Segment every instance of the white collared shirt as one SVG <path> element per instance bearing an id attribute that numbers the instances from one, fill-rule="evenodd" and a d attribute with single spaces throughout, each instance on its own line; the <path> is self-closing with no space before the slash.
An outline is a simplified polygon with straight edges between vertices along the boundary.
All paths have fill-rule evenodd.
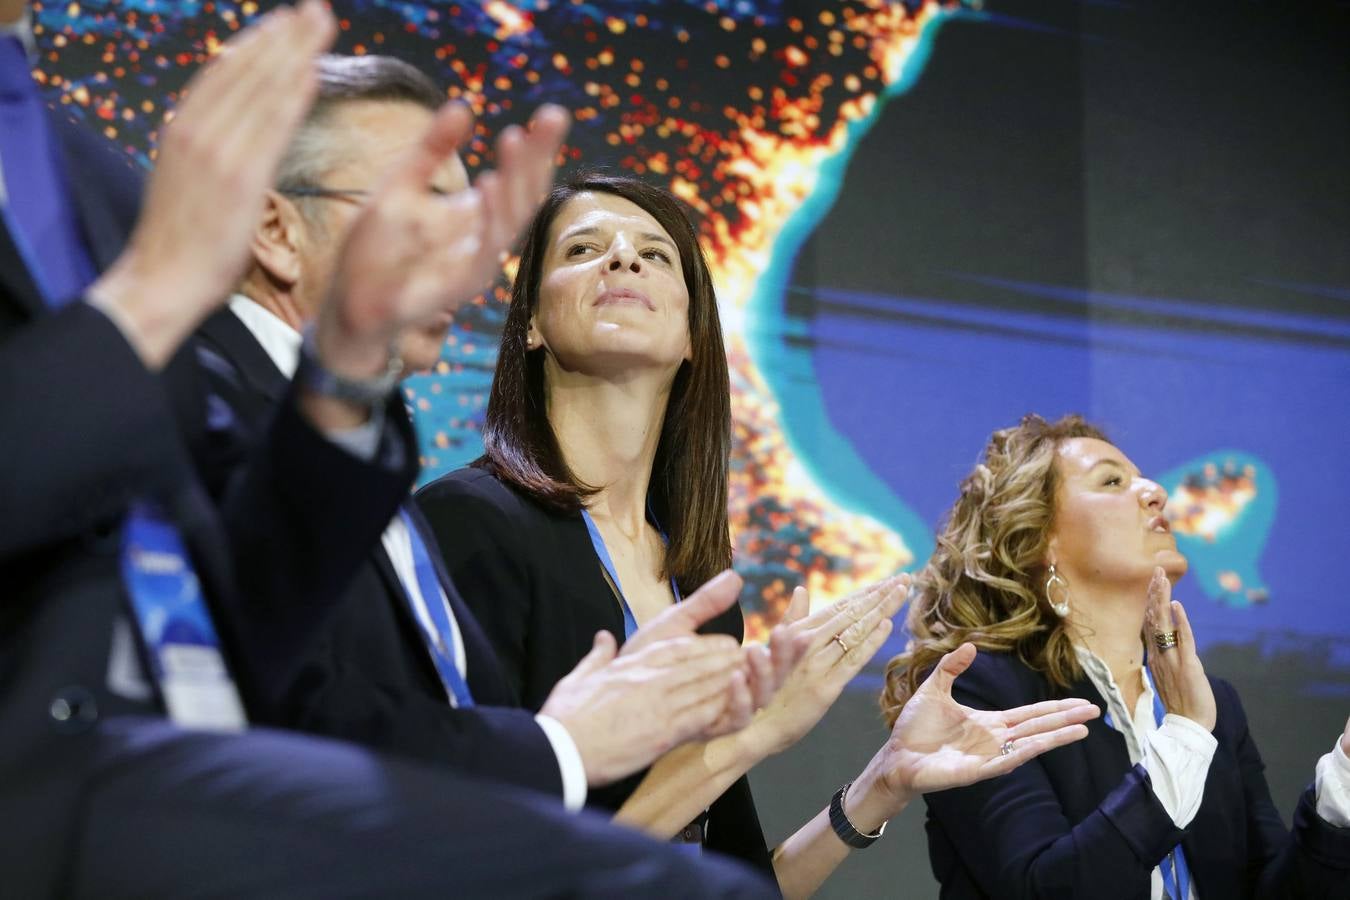
<path id="1" fill-rule="evenodd" d="M 395 514 L 382 535 L 382 544 L 412 604 L 418 623 L 434 642 L 438 635 L 427 603 L 439 602 L 452 625 L 454 663 L 460 674 L 467 681 L 466 653 L 457 619 L 442 587 L 437 585 L 438 598 L 424 598 L 416 573 L 411 536 L 403 519 Z M 298 367 L 302 335 L 283 320 L 247 296 L 236 294 L 230 298 L 229 307 L 256 339 L 275 365 L 288 379 L 293 377 Z M 535 719 L 551 746 L 559 765 L 563 787 L 564 804 L 568 810 L 578 810 L 584 805 L 587 794 L 587 782 L 583 763 L 574 741 L 561 723 L 551 717 L 540 714 Z M 358 455 L 373 456 L 374 446 L 369 446 L 369 455 L 353 449 L 341 435 L 329 436 Z M 447 692 L 447 701 L 453 706 L 456 700 Z"/>
<path id="2" fill-rule="evenodd" d="M 1194 818 L 1202 802 L 1207 772 L 1218 744 L 1213 736 L 1193 720 L 1169 712 L 1159 726 L 1154 715 L 1155 690 L 1145 667 L 1139 671 L 1143 690 L 1133 710 L 1128 710 L 1122 694 L 1105 662 L 1083 646 L 1075 646 L 1076 655 L 1089 679 L 1107 703 L 1110 725 L 1124 737 L 1131 764 L 1141 764 L 1148 773 L 1154 794 L 1178 828 L 1186 828 Z M 1316 772 L 1317 814 L 1331 825 L 1342 828 L 1350 823 L 1350 761 L 1340 748 L 1338 739 L 1332 751 L 1318 761 Z M 1165 898 L 1161 868 L 1152 871 L 1150 897 L 1154 900 Z M 1198 900 L 1193 880 L 1188 891 L 1188 900 Z"/>

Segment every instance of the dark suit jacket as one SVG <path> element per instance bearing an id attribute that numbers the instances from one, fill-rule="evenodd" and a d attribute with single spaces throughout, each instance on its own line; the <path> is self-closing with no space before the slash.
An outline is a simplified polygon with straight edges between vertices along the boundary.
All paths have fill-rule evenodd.
<path id="1" fill-rule="evenodd" d="M 106 316 L 78 301 L 55 313 L 47 311 L 7 231 L 0 226 L 0 425 L 6 464 L 0 467 L 0 749 L 0 867 L 7 896 L 46 896 L 54 892 L 78 820 L 81 796 L 105 717 L 127 713 L 161 714 L 153 689 L 137 690 L 109 675 L 114 659 L 144 660 L 128 627 L 120 568 L 121 526 L 131 499 L 153 497 L 176 519 L 213 607 L 225 649 L 247 701 L 265 696 L 247 663 L 256 648 L 308 624 L 346 579 L 410 486 L 417 463 L 409 425 L 400 407 L 393 408 L 378 465 L 359 463 L 312 430 L 288 401 L 222 516 L 207 500 L 192 476 L 169 395 Z M 77 126 L 57 123 L 81 228 L 99 270 L 113 261 L 135 216 L 139 182 L 127 163 Z M 332 482 L 359 486 L 365 501 L 339 518 L 328 499 Z"/>
<path id="2" fill-rule="evenodd" d="M 561 796 L 562 784 L 557 758 L 533 715 L 512 702 L 493 650 L 444 571 L 429 533 L 420 529 L 457 620 L 465 646 L 468 682 L 476 704 L 470 709 L 451 707 L 392 564 L 379 542 L 366 555 L 327 626 L 303 636 L 309 640 L 277 656 L 299 662 L 295 667 L 267 673 L 267 680 L 282 692 L 278 725 L 339 738 Z M 287 392 L 288 381 L 240 319 L 226 308 L 209 318 L 194 337 L 196 357 L 208 396 L 219 398 L 235 413 L 228 428 L 207 427 L 193 450 L 215 492 L 226 488 L 230 470 L 260 436 Z M 423 525 L 411 503 L 414 523 Z"/>
<path id="3" fill-rule="evenodd" d="M 424 486 L 417 496 L 451 575 L 495 647 L 514 696 L 528 709 L 539 709 L 553 687 L 590 651 L 596 631 L 609 630 L 621 645 L 624 639 L 622 613 L 603 575 L 582 516 L 553 514 L 483 470 L 467 467 Z M 747 780 L 743 776 L 711 807 L 706 846 L 771 871 L 771 865 Z M 591 794 L 589 805 L 616 811 L 641 782 L 644 772 Z M 738 606 L 707 625 L 706 630 L 743 637 L 743 621 Z"/>
<path id="4" fill-rule="evenodd" d="M 1263 900 L 1350 896 L 1350 829 L 1336 829 L 1317 818 L 1311 788 L 1301 797 L 1292 834 L 1286 829 L 1268 794 L 1262 763 L 1235 690 L 1223 680 L 1211 679 L 1219 711 L 1213 734 L 1219 743 L 1209 770 L 1200 811 L 1185 830 L 1176 828 L 1153 792 L 1142 766 L 1131 767 L 1124 739 L 1100 718 L 1089 723 L 1086 740 L 1049 752 L 1009 774 L 965 788 L 926 795 L 930 859 L 944 898 L 1075 898 L 1147 900 L 1151 872 L 1177 842 L 1183 844 L 1197 896 L 1206 900 Z M 958 701 L 977 708 L 1002 709 L 1064 696 L 1086 697 L 1105 710 L 1105 702 L 1086 678 L 1065 694 L 1054 691 L 1046 679 L 1010 655 L 981 652 L 972 667 L 956 681 L 953 692 Z"/>

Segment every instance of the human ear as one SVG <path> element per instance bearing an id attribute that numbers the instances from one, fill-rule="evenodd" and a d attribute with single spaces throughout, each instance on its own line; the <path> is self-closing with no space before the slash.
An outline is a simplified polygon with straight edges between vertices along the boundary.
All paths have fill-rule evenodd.
<path id="1" fill-rule="evenodd" d="M 298 209 L 286 197 L 270 189 L 266 196 L 264 209 L 250 243 L 250 250 L 256 264 L 271 278 L 292 291 L 301 278 L 301 245 L 304 227 Z"/>

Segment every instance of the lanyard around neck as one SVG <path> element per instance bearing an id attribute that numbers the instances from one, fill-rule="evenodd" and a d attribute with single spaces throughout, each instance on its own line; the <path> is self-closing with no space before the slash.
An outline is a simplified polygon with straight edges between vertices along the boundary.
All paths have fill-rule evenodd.
<path id="1" fill-rule="evenodd" d="M 583 509 L 582 514 L 594 549 L 610 581 L 621 608 L 623 616 L 625 641 L 636 632 L 638 627 L 630 606 L 625 597 L 618 574 L 598 527 L 587 509 Z M 672 576 L 670 583 L 676 603 L 682 602 L 682 598 L 678 585 Z M 665 533 L 656 525 L 659 535 L 668 543 Z M 654 517 L 651 517 L 655 525 Z"/>

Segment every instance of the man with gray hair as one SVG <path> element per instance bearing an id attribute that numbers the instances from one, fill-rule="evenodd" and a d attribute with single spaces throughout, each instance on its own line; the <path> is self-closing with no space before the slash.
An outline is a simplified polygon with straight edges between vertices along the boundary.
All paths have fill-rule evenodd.
<path id="1" fill-rule="evenodd" d="M 522 709 L 501 675 L 493 650 L 447 576 L 415 505 L 408 502 L 395 515 L 330 621 L 317 622 L 301 644 L 275 649 L 257 663 L 274 701 L 274 723 L 336 737 L 546 792 L 578 809 L 590 788 L 605 785 L 639 770 L 676 743 L 737 728 L 774 689 L 772 669 L 762 647 L 745 654 L 726 636 L 695 637 L 694 629 L 734 604 L 740 583 L 733 575 L 715 582 L 640 632 L 617 658 L 613 639 L 602 631 L 592 653 L 557 686 L 537 716 Z M 423 132 L 443 97 L 428 78 L 392 57 L 321 57 L 318 99 L 285 156 L 252 240 L 250 266 L 229 306 L 206 323 L 196 337 L 201 373 L 235 413 L 196 446 L 196 456 L 215 492 L 229 491 L 230 455 L 253 442 L 246 434 L 266 422 L 295 372 L 302 335 L 321 309 L 334 275 L 337 252 L 366 199 L 387 170 Z M 434 321 L 405 330 L 398 343 L 404 373 L 429 369 L 438 358 L 454 310 L 446 307 Z M 432 178 L 433 191 L 452 196 L 469 186 L 463 164 L 453 154 Z"/>

